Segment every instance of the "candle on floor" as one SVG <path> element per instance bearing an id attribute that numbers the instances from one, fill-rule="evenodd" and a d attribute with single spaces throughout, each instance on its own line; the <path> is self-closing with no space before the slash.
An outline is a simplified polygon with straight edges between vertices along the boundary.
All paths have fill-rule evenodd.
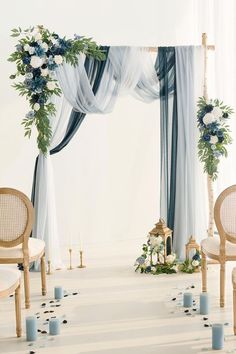
<path id="1" fill-rule="evenodd" d="M 30 316 L 26 317 L 26 340 L 29 341 L 36 341 L 37 339 L 37 321 L 36 316 Z"/>
<path id="2" fill-rule="evenodd" d="M 215 350 L 219 350 L 223 349 L 224 341 L 224 328 L 223 324 L 212 324 L 212 349 Z"/>
<path id="3" fill-rule="evenodd" d="M 189 308 L 187 307 L 192 307 L 193 305 L 193 297 L 192 293 L 184 293 L 183 298 L 183 306 Z"/>
<path id="4" fill-rule="evenodd" d="M 61 286 L 57 286 L 55 287 L 54 288 L 54 297 L 55 299 L 59 299 L 59 300 L 63 298 L 64 296 L 64 291 L 62 287 Z"/>
<path id="5" fill-rule="evenodd" d="M 60 322 L 58 318 L 54 318 L 49 320 L 49 334 L 52 335 L 56 335 L 60 334 Z"/>
<path id="6" fill-rule="evenodd" d="M 200 314 L 205 315 L 207 315 L 209 312 L 209 294 L 205 292 L 200 294 Z"/>

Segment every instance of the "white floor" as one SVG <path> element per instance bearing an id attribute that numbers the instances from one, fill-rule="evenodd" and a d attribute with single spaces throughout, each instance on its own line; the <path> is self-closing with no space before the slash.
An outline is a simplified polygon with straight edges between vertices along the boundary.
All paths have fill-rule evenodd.
<path id="1" fill-rule="evenodd" d="M 204 323 L 212 323 L 217 322 L 228 323 L 225 327 L 225 349 L 218 353 L 236 353 L 236 339 L 233 335 L 232 328 L 232 290 L 230 274 L 233 264 L 228 264 L 227 297 L 227 303 L 225 309 L 220 309 L 218 305 L 219 269 L 217 265 L 209 265 L 209 289 L 212 305 L 209 320 L 203 322 L 203 316 L 191 311 L 193 315 L 187 316 L 180 305 L 181 293 L 187 288 L 194 285 L 193 293 L 197 302 L 201 281 L 200 274 L 186 275 L 187 274 L 151 276 L 134 273 L 133 264 L 133 255 L 119 253 L 114 248 L 112 253 L 101 256 L 100 252 L 95 252 L 86 259 L 87 268 L 81 269 L 58 271 L 47 277 L 48 283 L 48 294 L 44 299 L 40 294 L 39 273 L 31 273 L 32 301 L 32 306 L 30 310 L 22 309 L 23 321 L 23 329 L 25 316 L 40 312 L 39 329 L 47 329 L 48 325 L 43 325 L 44 320 L 50 316 L 42 313 L 47 309 L 55 311 L 55 315 L 67 319 L 68 323 L 61 326 L 61 334 L 55 337 L 40 334 L 38 340 L 31 346 L 25 340 L 25 332 L 20 340 L 15 337 L 14 299 L 11 297 L 0 302 L 0 354 L 11 353 L 24 354 L 34 351 L 41 354 L 75 354 L 79 353 L 100 354 L 147 354 L 151 353 L 162 354 L 184 354 L 201 353 L 206 351 L 211 352 L 211 328 L 204 327 Z M 71 295 L 63 299 L 61 307 L 56 308 L 48 307 L 44 310 L 40 306 L 42 302 L 48 303 L 53 297 L 53 289 L 54 285 L 62 285 L 70 293 L 79 290 L 79 295 Z M 177 297 L 177 301 L 172 301 L 172 297 Z"/>

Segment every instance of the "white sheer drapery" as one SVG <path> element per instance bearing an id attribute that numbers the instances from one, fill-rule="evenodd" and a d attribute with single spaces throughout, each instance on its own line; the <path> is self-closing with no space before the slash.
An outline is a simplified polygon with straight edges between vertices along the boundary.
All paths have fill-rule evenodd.
<path id="1" fill-rule="evenodd" d="M 178 128 L 177 156 L 176 177 L 175 221 L 174 222 L 174 248 L 181 260 L 185 258 L 185 246 L 191 234 L 200 240 L 206 236 L 207 225 L 206 215 L 207 217 L 206 183 L 206 179 L 198 159 L 198 150 L 197 145 L 199 133 L 197 126 L 197 119 L 196 104 L 198 97 L 202 95 L 203 85 L 203 63 L 204 55 L 202 47 L 176 47 L 176 72 L 177 94 Z"/>

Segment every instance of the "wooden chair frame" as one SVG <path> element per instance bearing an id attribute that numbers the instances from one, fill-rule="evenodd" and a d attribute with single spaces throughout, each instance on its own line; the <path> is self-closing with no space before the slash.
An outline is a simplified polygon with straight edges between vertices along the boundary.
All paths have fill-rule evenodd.
<path id="1" fill-rule="evenodd" d="M 10 295 L 14 292 L 15 292 L 15 307 L 16 325 L 16 333 L 17 337 L 21 337 L 22 333 L 21 318 L 21 294 L 20 290 L 21 288 L 20 283 L 20 279 L 18 279 L 11 287 L 3 291 L 0 291 L 0 298 L 8 297 Z"/>
<path id="2" fill-rule="evenodd" d="M 0 195 L 3 194 L 13 195 L 17 197 L 25 204 L 27 211 L 27 221 L 25 229 L 22 235 L 12 241 L 6 241 L 0 240 L 0 247 L 10 248 L 18 245 L 22 243 L 23 258 L 0 258 L 0 264 L 17 264 L 22 263 L 24 268 L 24 279 L 25 301 L 25 307 L 30 309 L 30 295 L 29 272 L 29 264 L 37 260 L 37 259 L 41 259 L 41 277 L 42 291 L 42 295 L 46 295 L 46 275 L 45 252 L 45 248 L 40 254 L 35 257 L 30 257 L 29 254 L 28 242 L 30 234 L 31 234 L 34 220 L 34 210 L 33 206 L 31 202 L 27 196 L 21 192 L 15 189 L 11 188 L 0 188 Z"/>
<path id="3" fill-rule="evenodd" d="M 219 256 L 205 251 L 201 247 L 202 261 L 202 291 L 205 292 L 207 291 L 207 257 L 216 260 L 220 265 L 220 307 L 224 307 L 225 303 L 225 265 L 226 261 L 236 261 L 236 254 L 232 256 L 227 256 L 225 251 L 226 241 L 236 244 L 236 238 L 232 236 L 225 231 L 221 221 L 221 215 L 220 217 L 221 208 L 222 204 L 227 196 L 228 196 L 232 193 L 236 192 L 236 185 L 232 185 L 223 191 L 219 196 L 216 201 L 214 209 L 214 213 L 215 223 L 220 237 L 220 241 Z"/>

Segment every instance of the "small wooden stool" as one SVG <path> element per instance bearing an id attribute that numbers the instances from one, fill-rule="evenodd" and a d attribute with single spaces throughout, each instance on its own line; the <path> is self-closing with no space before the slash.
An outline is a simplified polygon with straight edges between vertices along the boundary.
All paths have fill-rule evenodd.
<path id="1" fill-rule="evenodd" d="M 232 276 L 233 290 L 233 312 L 234 316 L 233 314 L 234 320 L 234 335 L 236 335 L 236 268 L 234 268 L 232 272 Z"/>
<path id="2" fill-rule="evenodd" d="M 10 296 L 14 291 L 15 293 L 15 303 L 16 325 L 16 331 L 17 337 L 21 337 L 22 333 L 21 320 L 21 302 L 20 285 L 21 273 L 17 270 L 6 268 L 0 268 L 0 298 L 6 297 Z"/>

